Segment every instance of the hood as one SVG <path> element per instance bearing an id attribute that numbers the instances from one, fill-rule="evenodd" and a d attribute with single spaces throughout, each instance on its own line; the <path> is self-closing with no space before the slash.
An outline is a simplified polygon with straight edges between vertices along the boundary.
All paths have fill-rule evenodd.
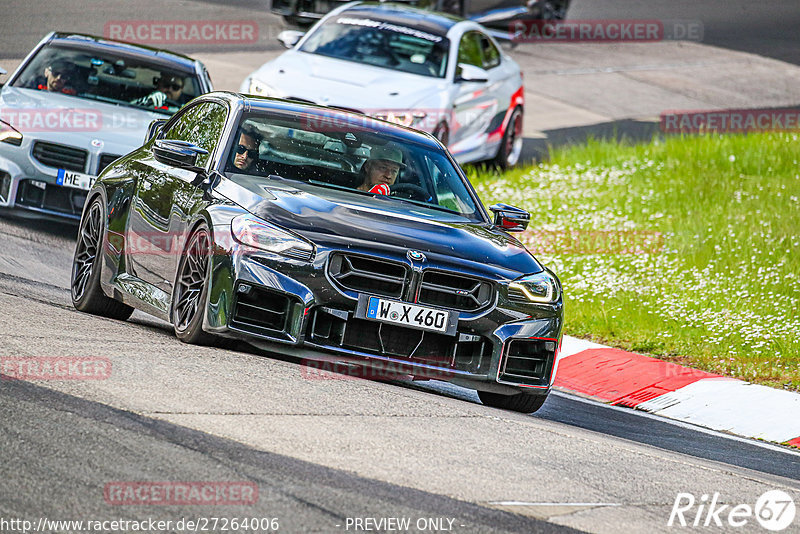
<path id="1" fill-rule="evenodd" d="M 282 96 L 302 98 L 320 104 L 349 108 L 371 114 L 376 111 L 397 109 L 404 110 L 421 107 L 440 107 L 439 95 L 445 94 L 448 86 L 445 79 L 429 77 L 291 50 L 261 67 L 251 76 L 277 90 Z"/>
<path id="2" fill-rule="evenodd" d="M 104 152 L 125 154 L 142 145 L 151 120 L 166 118 L 163 114 L 45 91 L 11 87 L 4 87 L 0 93 L 0 120 L 10 124 L 25 136 L 64 143 L 66 137 L 69 145 L 87 149 L 102 144 Z"/>
<path id="3" fill-rule="evenodd" d="M 257 194 L 226 179 L 217 190 L 256 216 L 301 235 L 322 247 L 391 253 L 404 257 L 409 249 L 421 251 L 438 264 L 448 265 L 486 275 L 490 265 L 496 278 L 514 279 L 520 275 L 542 271 L 541 265 L 516 239 L 488 224 L 471 221 L 463 217 L 423 207 L 387 197 L 376 197 L 300 184 L 296 190 L 287 184 L 274 187 L 266 186 L 262 194 Z"/>

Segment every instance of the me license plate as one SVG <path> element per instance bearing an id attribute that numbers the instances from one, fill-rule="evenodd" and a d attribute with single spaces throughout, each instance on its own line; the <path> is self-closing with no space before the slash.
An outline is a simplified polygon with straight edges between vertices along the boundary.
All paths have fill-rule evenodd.
<path id="1" fill-rule="evenodd" d="M 418 329 L 447 333 L 451 330 L 451 312 L 422 306 L 374 297 L 369 297 L 365 313 L 366 318 L 384 322 L 406 326 Z"/>
<path id="2" fill-rule="evenodd" d="M 73 171 L 69 171 L 64 169 L 58 169 L 56 183 L 58 185 L 80 189 L 89 190 L 97 179 L 97 177 L 95 176 Z"/>

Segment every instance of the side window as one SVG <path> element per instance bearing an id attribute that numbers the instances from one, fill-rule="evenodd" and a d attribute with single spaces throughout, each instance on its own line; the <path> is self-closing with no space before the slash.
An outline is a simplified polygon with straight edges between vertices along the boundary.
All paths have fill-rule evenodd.
<path id="1" fill-rule="evenodd" d="M 479 34 L 473 31 L 472 32 L 468 32 L 463 35 L 459 44 L 458 59 L 458 63 L 463 63 L 483 68 L 480 44 L 479 41 Z"/>
<path id="2" fill-rule="evenodd" d="M 208 151 L 207 155 L 198 156 L 197 166 L 204 167 L 219 142 L 226 119 L 226 110 L 223 105 L 212 102 L 205 102 L 193 106 L 181 114 L 180 118 L 174 123 L 164 135 L 163 139 L 185 141 L 190 142 Z"/>
<path id="3" fill-rule="evenodd" d="M 483 61 L 483 68 L 487 70 L 495 67 L 500 64 L 500 53 L 496 46 L 491 41 L 486 35 L 480 35 L 480 46 L 482 51 Z"/>

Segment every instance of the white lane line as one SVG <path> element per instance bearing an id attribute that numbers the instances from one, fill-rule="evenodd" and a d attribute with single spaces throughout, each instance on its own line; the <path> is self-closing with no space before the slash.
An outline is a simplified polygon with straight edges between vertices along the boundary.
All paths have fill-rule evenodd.
<path id="1" fill-rule="evenodd" d="M 489 501 L 488 505 L 509 506 L 564 506 L 587 507 L 587 506 L 598 507 L 604 506 L 605 507 L 622 506 L 622 503 L 569 503 L 547 502 L 535 502 L 513 501 Z"/>
<path id="2" fill-rule="evenodd" d="M 725 439 L 732 440 L 769 450 L 795 456 L 800 457 L 800 451 L 796 451 L 787 447 L 767 443 L 718 431 L 677 420 L 671 419 L 665 416 L 655 415 L 639 410 L 611 405 L 582 397 L 562 391 L 554 389 L 551 394 L 574 400 L 595 406 L 618 411 L 628 414 L 632 414 L 669 424 L 690 430 L 714 436 Z"/>

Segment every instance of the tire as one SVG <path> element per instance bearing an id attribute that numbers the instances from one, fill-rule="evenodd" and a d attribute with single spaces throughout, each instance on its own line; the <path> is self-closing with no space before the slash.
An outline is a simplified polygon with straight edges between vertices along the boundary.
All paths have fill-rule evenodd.
<path id="1" fill-rule="evenodd" d="M 485 405 L 501 409 L 519 412 L 528 414 L 536 412 L 545 402 L 547 395 L 532 395 L 521 393 L 510 395 L 504 395 L 490 392 L 478 391 L 478 395 L 482 403 Z"/>
<path id="2" fill-rule="evenodd" d="M 102 253 L 102 247 L 105 242 L 104 205 L 101 197 L 96 197 L 85 212 L 80 222 L 78 239 L 76 245 L 71 273 L 70 286 L 73 306 L 80 311 L 109 318 L 121 320 L 127 320 L 133 312 L 133 308 L 104 294 L 100 285 Z"/>
<path id="3" fill-rule="evenodd" d="M 498 152 L 493 161 L 496 166 L 503 170 L 509 169 L 515 166 L 519 161 L 521 155 L 523 139 L 522 134 L 522 108 L 516 107 L 512 113 L 502 139 Z"/>
<path id="4" fill-rule="evenodd" d="M 194 230 L 187 242 L 188 243 L 179 263 L 171 307 L 171 316 L 175 333 L 179 340 L 189 344 L 206 345 L 217 345 L 218 337 L 203 331 L 202 327 L 205 305 L 208 299 L 209 271 L 211 256 L 211 237 L 207 226 L 203 224 Z"/>

